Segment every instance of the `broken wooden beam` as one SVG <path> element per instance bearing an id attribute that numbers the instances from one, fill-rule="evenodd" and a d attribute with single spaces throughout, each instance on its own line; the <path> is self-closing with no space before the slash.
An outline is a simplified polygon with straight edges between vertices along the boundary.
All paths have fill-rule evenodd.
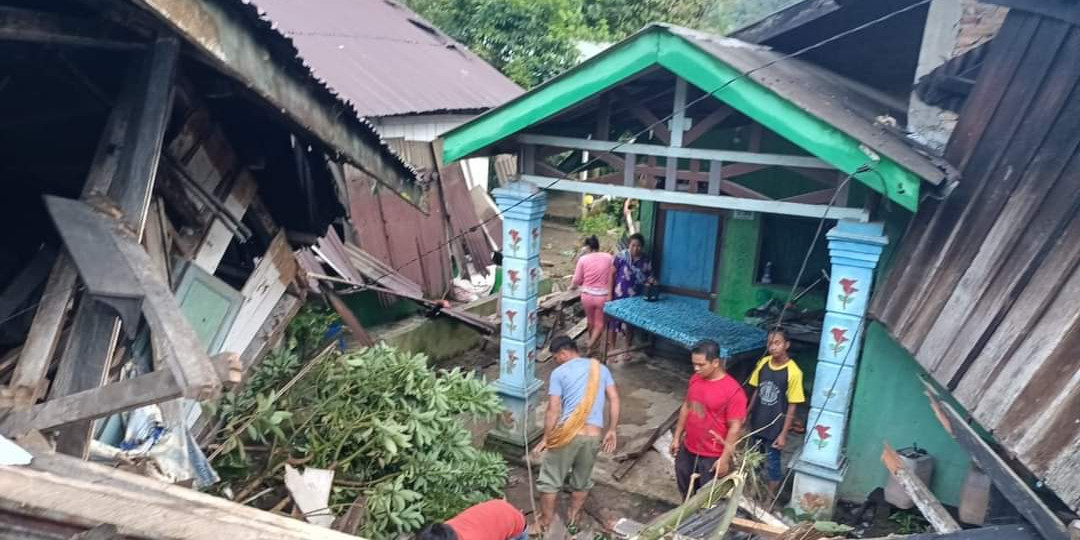
<path id="1" fill-rule="evenodd" d="M 739 507 L 748 514 L 755 520 L 764 523 L 770 527 L 786 529 L 789 528 L 788 524 L 775 515 L 767 509 L 763 507 L 751 498 L 742 498 L 739 502 Z"/>
<path id="2" fill-rule="evenodd" d="M 150 256 L 125 227 L 81 202 L 52 196 L 46 196 L 46 205 L 65 242 L 82 236 L 75 234 L 75 228 L 90 226 L 101 231 L 100 239 L 111 244 L 120 260 L 112 261 L 115 265 L 122 265 L 132 272 L 139 289 L 144 296 L 142 310 L 152 334 L 163 337 L 168 350 L 162 352 L 179 385 L 185 389 L 184 396 L 199 401 L 215 397 L 221 386 L 202 344 L 181 309 L 171 289 L 158 272 Z M 72 331 L 74 336 L 78 331 L 77 325 Z M 82 269 L 82 263 L 76 259 L 76 263 Z"/>
<path id="3" fill-rule="evenodd" d="M 760 537 L 769 538 L 775 538 L 785 533 L 789 529 L 785 526 L 781 526 L 771 525 L 739 517 L 734 517 L 730 525 L 730 528 L 737 531 L 744 532 Z"/>
<path id="4" fill-rule="evenodd" d="M 961 530 L 960 526 L 933 494 L 930 490 L 904 463 L 887 442 L 883 446 L 883 451 L 881 459 L 885 466 L 913 501 L 923 515 L 936 531 L 942 533 L 953 532 Z"/>
<path id="5" fill-rule="evenodd" d="M 587 328 L 587 320 L 583 318 L 579 321 L 564 334 L 574 340 L 575 340 L 585 332 Z M 548 361 L 552 358 L 552 355 L 548 349 L 545 349 L 538 354 L 537 363 L 544 363 Z"/>
<path id="6" fill-rule="evenodd" d="M 636 450 L 625 454 L 616 458 L 616 461 L 622 461 L 622 463 L 612 475 L 617 481 L 621 481 L 636 464 L 641 457 L 646 454 L 663 434 L 671 429 L 677 421 L 683 406 L 680 404 L 650 435 L 642 445 Z"/>
<path id="7" fill-rule="evenodd" d="M 928 383 L 923 381 L 931 407 L 947 432 L 968 451 L 974 463 L 988 475 L 992 483 L 1023 517 L 1035 527 L 1044 540 L 1070 540 L 1070 535 L 1066 526 L 1038 496 L 987 443 L 949 403 L 941 401 L 936 389 Z"/>
<path id="8" fill-rule="evenodd" d="M 185 390 L 176 381 L 169 370 L 160 370 L 126 380 L 52 399 L 36 405 L 28 410 L 13 411 L 0 422 L 0 432 L 10 437 L 16 437 L 33 430 L 46 430 L 74 423 L 96 420 L 121 412 L 182 397 Z M 214 367 L 221 380 L 233 384 L 239 383 L 242 373 L 238 354 L 224 353 L 213 358 Z"/>
<path id="9" fill-rule="evenodd" d="M 352 311 L 336 293 L 329 287 L 323 287 L 321 291 L 350 332 L 360 345 L 367 347 L 373 346 L 374 342 L 366 330 Z"/>
<path id="10" fill-rule="evenodd" d="M 29 466 L 0 467 L 0 510 L 6 513 L 47 520 L 85 530 L 104 525 L 115 525 L 126 537 L 169 538 L 180 540 L 202 540 L 206 538 L 227 538 L 231 540 L 258 540 L 268 538 L 287 540 L 349 540 L 355 537 L 239 504 L 225 499 L 161 481 L 58 454 L 28 449 L 35 457 Z"/>

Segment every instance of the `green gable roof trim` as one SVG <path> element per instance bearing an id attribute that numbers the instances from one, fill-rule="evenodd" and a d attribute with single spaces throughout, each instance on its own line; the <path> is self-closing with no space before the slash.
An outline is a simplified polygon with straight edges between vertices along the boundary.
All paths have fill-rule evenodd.
<path id="1" fill-rule="evenodd" d="M 918 206 L 921 179 L 937 185 L 947 177 L 945 168 L 913 148 L 900 137 L 874 124 L 874 118 L 886 111 L 845 86 L 837 77 L 796 59 L 785 59 L 764 47 L 665 25 L 652 25 L 593 58 L 513 100 L 443 135 L 444 161 L 449 162 L 473 155 L 604 91 L 651 67 L 662 67 L 706 92 L 725 86 L 714 97 L 849 175 L 865 164 L 872 170 L 854 175 L 856 179 L 913 212 Z M 741 74 L 769 64 L 745 77 Z"/>

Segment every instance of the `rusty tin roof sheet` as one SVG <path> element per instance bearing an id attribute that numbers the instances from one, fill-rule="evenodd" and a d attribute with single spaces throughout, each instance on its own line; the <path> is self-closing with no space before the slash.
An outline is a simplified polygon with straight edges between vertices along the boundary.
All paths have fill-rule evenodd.
<path id="1" fill-rule="evenodd" d="M 292 39 L 305 61 L 316 74 L 353 105 L 361 115 L 374 117 L 439 112 L 479 112 L 498 105 L 522 93 L 522 89 L 487 63 L 404 6 L 388 0 L 252 0 L 277 29 Z"/>

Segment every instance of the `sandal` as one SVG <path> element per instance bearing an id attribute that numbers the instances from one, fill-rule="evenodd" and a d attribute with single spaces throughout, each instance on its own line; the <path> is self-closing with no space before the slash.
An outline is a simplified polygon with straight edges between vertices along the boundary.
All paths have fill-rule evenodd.
<path id="1" fill-rule="evenodd" d="M 575 523 L 568 523 L 565 526 L 568 534 L 571 538 L 575 538 L 580 532 L 579 526 Z"/>

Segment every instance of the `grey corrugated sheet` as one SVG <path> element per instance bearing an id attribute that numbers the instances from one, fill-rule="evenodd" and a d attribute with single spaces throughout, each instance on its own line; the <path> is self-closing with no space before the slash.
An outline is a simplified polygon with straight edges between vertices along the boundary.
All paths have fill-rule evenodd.
<path id="1" fill-rule="evenodd" d="M 735 39 L 716 36 L 671 25 L 658 25 L 686 39 L 723 62 L 744 73 L 751 72 L 747 77 L 764 86 L 807 112 L 859 141 L 871 149 L 892 159 L 929 182 L 939 185 L 948 175 L 949 168 L 943 160 L 920 152 L 902 136 L 876 124 L 874 119 L 888 112 L 887 108 L 847 85 L 836 75 L 795 58 L 788 58 L 766 47 L 751 44 Z"/>
<path id="2" fill-rule="evenodd" d="M 352 103 L 360 114 L 371 117 L 438 112 L 462 111 L 477 112 L 499 105 L 521 93 L 522 89 L 481 59 L 400 4 L 386 0 L 253 0 L 277 28 L 293 40 L 307 64 L 338 93 Z"/>

